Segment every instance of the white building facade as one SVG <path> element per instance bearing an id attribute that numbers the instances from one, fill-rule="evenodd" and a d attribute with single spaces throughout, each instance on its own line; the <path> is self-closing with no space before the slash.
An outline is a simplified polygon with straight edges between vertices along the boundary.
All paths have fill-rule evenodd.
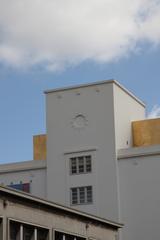
<path id="1" fill-rule="evenodd" d="M 6 185 L 13 185 L 21 182 L 25 183 L 30 182 L 30 193 L 79 210 L 96 215 L 100 217 L 122 222 L 125 224 L 121 237 L 125 240 L 144 239 L 148 240 L 158 238 L 160 221 L 159 222 L 160 178 L 159 170 L 160 164 L 160 145 L 142 146 L 134 147 L 133 140 L 132 122 L 145 119 L 145 104 L 114 80 L 106 81 L 66 88 L 46 91 L 47 147 L 47 160 L 33 161 L 22 163 L 18 165 L 14 165 L 14 171 L 12 171 L 12 165 L 3 165 L 0 171 L 0 182 Z M 7 167 L 11 170 L 7 172 Z"/>

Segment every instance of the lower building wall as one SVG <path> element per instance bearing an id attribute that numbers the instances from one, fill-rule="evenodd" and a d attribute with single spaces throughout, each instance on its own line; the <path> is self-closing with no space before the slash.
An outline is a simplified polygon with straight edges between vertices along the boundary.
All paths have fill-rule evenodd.
<path id="1" fill-rule="evenodd" d="M 10 234 L 9 223 L 10 220 L 14 221 L 18 221 L 21 225 L 26 224 L 32 225 L 32 227 L 37 227 L 44 228 L 49 230 L 49 236 L 45 239 L 49 240 L 54 239 L 54 235 L 55 231 L 63 232 L 66 233 L 81 237 L 82 238 L 87 238 L 101 240 L 112 240 L 116 239 L 117 235 L 117 229 L 110 227 L 106 227 L 99 225 L 101 224 L 86 223 L 86 221 L 82 221 L 75 217 L 68 216 L 67 213 L 61 214 L 51 211 L 46 211 L 39 206 L 38 208 L 33 205 L 33 207 L 28 206 L 30 205 L 21 204 L 17 202 L 13 201 L 6 201 L 5 207 L 1 198 L 0 199 L 0 217 L 3 217 L 3 240 L 10 239 L 7 235 Z M 24 240 L 23 238 L 19 240 Z"/>
<path id="2" fill-rule="evenodd" d="M 144 156 L 118 160 L 120 196 L 120 221 L 124 223 L 125 227 L 122 231 L 122 240 L 140 240 L 144 239 L 147 240 L 154 239 L 158 239 L 159 237 L 160 210 L 159 206 L 160 200 L 160 155 L 155 155 L 153 156 Z"/>

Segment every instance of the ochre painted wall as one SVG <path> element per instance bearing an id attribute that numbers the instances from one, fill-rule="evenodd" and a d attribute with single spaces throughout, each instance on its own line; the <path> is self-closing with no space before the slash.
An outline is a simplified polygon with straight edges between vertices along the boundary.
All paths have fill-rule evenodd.
<path id="1" fill-rule="evenodd" d="M 155 145 L 160 144 L 160 118 L 155 118 L 157 119 L 149 119 L 145 120 L 137 121 L 132 122 L 132 126 L 133 142 L 133 146 L 136 147 L 144 146 Z"/>
<path id="2" fill-rule="evenodd" d="M 33 154 L 34 156 L 33 155 L 34 160 L 46 160 L 46 144 L 47 138 L 46 134 L 42 134 L 44 135 L 37 135 L 33 136 Z"/>

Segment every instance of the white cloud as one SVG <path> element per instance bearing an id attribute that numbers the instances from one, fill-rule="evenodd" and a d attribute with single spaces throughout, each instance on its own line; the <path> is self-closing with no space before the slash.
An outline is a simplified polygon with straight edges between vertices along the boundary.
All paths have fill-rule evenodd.
<path id="1" fill-rule="evenodd" d="M 156 118 L 160 117 L 160 106 L 156 105 L 154 105 L 152 109 L 148 115 L 147 118 L 150 118 L 148 119 L 152 118 Z"/>
<path id="2" fill-rule="evenodd" d="M 0 62 L 15 67 L 31 67 L 40 64 L 52 71 L 63 69 L 67 66 L 78 64 L 86 60 L 92 60 L 98 62 L 107 62 L 114 61 L 131 53 L 136 50 L 139 41 L 146 40 L 154 44 L 160 44 L 160 0 L 118 0 L 52 0 L 0 0 Z"/>

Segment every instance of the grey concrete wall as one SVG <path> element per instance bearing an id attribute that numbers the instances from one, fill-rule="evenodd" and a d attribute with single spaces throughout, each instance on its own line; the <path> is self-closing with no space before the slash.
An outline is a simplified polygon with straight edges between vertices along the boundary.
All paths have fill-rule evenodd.
<path id="1" fill-rule="evenodd" d="M 122 240 L 140 240 L 144 239 L 146 240 L 155 239 L 159 239 L 160 214 L 160 210 L 159 206 L 160 200 L 160 172 L 160 146 L 150 147 L 150 148 L 150 153 L 146 150 L 149 148 L 140 148 L 135 150 L 135 152 L 133 148 L 131 151 L 130 157 L 125 157 L 125 150 L 120 152 L 121 157 L 118 161 L 120 192 L 120 220 L 126 225 L 122 231 Z M 133 156 L 134 151 L 136 155 L 139 151 L 139 157 Z M 129 149 L 126 154 L 129 156 Z M 124 159 L 121 158 L 123 154 Z M 159 153 L 157 152 L 159 148 Z"/>
<path id="2" fill-rule="evenodd" d="M 90 212 L 99 216 L 114 220 L 118 220 L 117 187 L 116 163 L 115 154 L 114 123 L 113 104 L 113 83 L 106 84 L 96 85 L 92 86 L 48 93 L 47 96 L 46 106 L 47 112 L 47 134 L 48 138 L 47 147 L 47 198 L 54 201 L 67 205 L 70 205 L 70 187 L 87 186 L 91 184 L 93 187 L 93 205 L 80 205 L 75 207 L 84 211 Z M 66 153 L 93 151 L 94 157 L 93 172 L 89 174 L 82 174 L 78 176 L 70 176 L 68 170 L 69 160 Z M 85 126 L 81 128 L 76 128 L 74 125 L 74 118 L 79 114 L 84 115 L 86 119 Z"/>

